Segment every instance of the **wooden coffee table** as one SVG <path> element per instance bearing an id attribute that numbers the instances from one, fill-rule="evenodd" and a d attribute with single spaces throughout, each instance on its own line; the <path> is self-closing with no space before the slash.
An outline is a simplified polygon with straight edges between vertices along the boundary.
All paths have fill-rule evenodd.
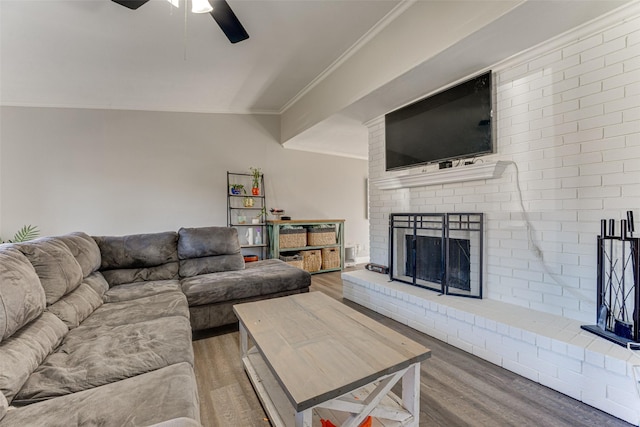
<path id="1" fill-rule="evenodd" d="M 240 322 L 240 350 L 245 369 L 273 425 L 302 427 L 319 426 L 321 417 L 337 425 L 356 427 L 370 415 L 374 426 L 419 426 L 420 362 L 430 357 L 430 350 L 320 292 L 311 292 L 285 297 L 235 305 L 234 310 Z M 391 388 L 402 379 L 402 392 L 400 398 L 391 392 Z"/>

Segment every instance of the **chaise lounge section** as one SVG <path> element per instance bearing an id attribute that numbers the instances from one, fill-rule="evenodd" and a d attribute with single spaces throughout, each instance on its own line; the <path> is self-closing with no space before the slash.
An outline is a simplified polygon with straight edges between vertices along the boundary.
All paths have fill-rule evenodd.
<path id="1" fill-rule="evenodd" d="M 266 260 L 244 265 L 236 230 L 224 227 L 206 227 L 159 233 L 112 237 L 91 237 L 83 233 L 72 233 L 64 236 L 43 238 L 32 242 L 0 246 L 0 426 L 27 425 L 150 425 L 166 423 L 173 425 L 199 425 L 199 406 L 193 366 L 192 331 L 236 322 L 230 307 L 235 303 L 308 291 L 310 283 L 310 274 L 277 260 Z"/>

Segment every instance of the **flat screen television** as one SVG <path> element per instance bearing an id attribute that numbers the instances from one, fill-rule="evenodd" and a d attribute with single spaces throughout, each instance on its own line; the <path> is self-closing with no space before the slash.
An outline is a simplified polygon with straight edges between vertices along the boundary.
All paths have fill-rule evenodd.
<path id="1" fill-rule="evenodd" d="M 493 152 L 492 111 L 492 73 L 488 72 L 385 115 L 385 154 L 387 171 L 455 159 L 469 158 Z"/>

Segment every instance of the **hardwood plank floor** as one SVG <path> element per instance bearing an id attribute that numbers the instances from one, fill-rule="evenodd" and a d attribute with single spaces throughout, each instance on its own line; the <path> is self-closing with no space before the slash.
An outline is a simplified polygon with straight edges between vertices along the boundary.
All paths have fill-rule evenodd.
<path id="1" fill-rule="evenodd" d="M 526 379 L 429 336 L 414 330 L 345 299 L 345 304 L 424 345 L 432 350 L 432 357 L 421 365 L 421 405 L 420 426 L 440 426 L 444 427 L 473 426 L 629 426 L 630 424 L 555 391 Z M 216 329 L 194 335 L 195 369 L 200 399 L 201 419 L 204 426 L 222 426 L 237 427 L 269 426 L 269 422 L 242 367 L 239 356 L 237 326 Z M 320 291 L 342 302 L 342 281 L 339 272 L 312 275 L 311 291 Z"/>

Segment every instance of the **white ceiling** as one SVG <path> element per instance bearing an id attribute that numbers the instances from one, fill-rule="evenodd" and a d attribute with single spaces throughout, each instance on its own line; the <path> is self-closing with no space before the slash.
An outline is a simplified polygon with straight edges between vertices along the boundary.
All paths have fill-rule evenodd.
<path id="1" fill-rule="evenodd" d="M 311 84 L 346 53 L 364 39 L 382 28 L 403 11 L 410 13 L 413 0 L 227 0 L 251 36 L 248 40 L 235 44 L 229 42 L 209 14 L 185 14 L 184 0 L 180 0 L 181 8 L 176 10 L 165 0 L 152 0 L 134 12 L 108 0 L 0 0 L 0 105 L 11 105 L 227 113 L 282 113 Z M 441 87 L 601 15 L 623 4 L 625 0 L 528 0 L 521 3 L 489 25 L 375 90 L 350 106 L 287 142 L 287 147 L 360 158 L 367 158 L 367 132 L 362 122 L 383 114 L 430 91 Z M 481 7 L 484 0 L 472 0 L 471 4 Z"/>
<path id="2" fill-rule="evenodd" d="M 229 42 L 210 15 L 187 13 L 185 26 L 184 0 L 180 0 L 180 9 L 173 8 L 166 0 L 152 0 L 133 12 L 109 0 L 0 0 L 2 77 L 1 100 L 3 105 L 35 105 L 204 112 L 256 112 L 279 113 L 287 103 L 398 4 L 399 0 L 328 1 L 324 0 L 228 0 L 230 5 L 251 36 L 248 40 L 235 44 Z"/>

